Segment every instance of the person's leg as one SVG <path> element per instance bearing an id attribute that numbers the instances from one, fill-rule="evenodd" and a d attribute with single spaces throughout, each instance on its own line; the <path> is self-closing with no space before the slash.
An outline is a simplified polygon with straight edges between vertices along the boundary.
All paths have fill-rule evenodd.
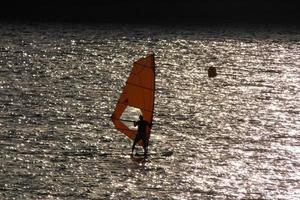
<path id="1" fill-rule="evenodd" d="M 146 157 L 147 156 L 148 146 L 148 141 L 146 135 L 145 137 L 144 135 L 143 140 L 144 146 L 143 144 L 144 152 L 144 156 Z"/>
<path id="2" fill-rule="evenodd" d="M 141 139 L 139 135 L 139 133 L 135 138 L 134 142 L 132 146 L 132 155 L 133 153 L 133 152 L 135 148 L 136 143 Z"/>

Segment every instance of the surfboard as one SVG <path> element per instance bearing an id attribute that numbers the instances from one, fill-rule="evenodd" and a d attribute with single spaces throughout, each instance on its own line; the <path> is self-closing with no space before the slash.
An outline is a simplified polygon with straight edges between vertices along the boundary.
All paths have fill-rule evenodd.
<path id="1" fill-rule="evenodd" d="M 146 157 L 144 156 L 143 152 L 139 152 L 132 155 L 131 156 L 132 159 L 135 160 L 151 160 L 160 159 L 164 159 L 168 157 L 171 157 L 173 155 L 173 151 L 171 150 L 163 150 L 165 151 L 157 152 L 152 152 L 148 153 Z"/>
<path id="2" fill-rule="evenodd" d="M 111 119 L 116 129 L 132 140 L 134 140 L 138 131 L 130 127 L 126 121 L 128 122 L 132 121 L 122 118 L 123 113 L 128 107 L 138 109 L 141 113 L 146 121 L 151 124 L 153 120 L 154 107 L 155 89 L 155 60 L 153 52 L 145 57 L 139 59 L 133 63 L 131 71 L 120 96 L 117 102 L 114 110 L 111 116 Z M 146 137 L 149 141 L 151 133 L 151 127 L 146 127 Z M 138 144 L 141 146 L 145 145 L 141 140 Z M 135 118 L 138 119 L 138 116 Z"/>

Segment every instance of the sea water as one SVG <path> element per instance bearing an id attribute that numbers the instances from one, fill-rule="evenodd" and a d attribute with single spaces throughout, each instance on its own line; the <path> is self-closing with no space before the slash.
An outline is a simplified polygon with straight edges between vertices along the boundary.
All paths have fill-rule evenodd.
<path id="1" fill-rule="evenodd" d="M 291 26 L 237 25 L 175 26 L 145 25 L 33 23 L 29 24 L 15 23 L 0 23 L 0 199 L 289 199 L 300 199 L 300 83 L 300 28 Z M 109 118 L 121 93 L 131 69 L 132 62 L 152 51 L 156 54 L 156 84 L 154 122 L 149 149 L 152 154 L 145 162 L 136 162 L 130 158 L 132 141 L 116 130 Z M 218 76 L 210 79 L 206 71 L 210 67 L 216 67 Z M 164 152 L 172 152 L 167 155 L 159 155 Z"/>

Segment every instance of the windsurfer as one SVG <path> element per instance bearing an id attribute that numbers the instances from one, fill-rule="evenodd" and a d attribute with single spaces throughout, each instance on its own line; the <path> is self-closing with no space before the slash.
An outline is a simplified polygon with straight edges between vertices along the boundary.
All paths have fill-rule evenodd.
<path id="1" fill-rule="evenodd" d="M 134 124 L 134 126 L 138 126 L 137 134 L 134 141 L 132 148 L 132 155 L 135 148 L 136 143 L 137 143 L 141 140 L 143 141 L 144 155 L 146 158 L 147 154 L 148 140 L 146 134 L 146 126 L 151 127 L 151 124 L 145 120 L 144 120 L 142 115 L 139 116 L 139 121 L 135 121 Z"/>

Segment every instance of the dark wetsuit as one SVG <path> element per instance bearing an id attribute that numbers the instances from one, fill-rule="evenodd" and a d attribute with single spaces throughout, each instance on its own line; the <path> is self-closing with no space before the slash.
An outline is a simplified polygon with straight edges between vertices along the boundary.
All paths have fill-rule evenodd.
<path id="1" fill-rule="evenodd" d="M 138 126 L 137 134 L 134 141 L 132 148 L 132 153 L 134 149 L 137 142 L 138 143 L 141 139 L 144 143 L 144 147 L 143 145 L 144 151 L 145 156 L 147 153 L 148 140 L 147 139 L 146 130 L 147 126 L 151 126 L 150 125 L 147 121 L 143 120 L 138 120 L 140 121 L 134 122 L 134 126 Z"/>

